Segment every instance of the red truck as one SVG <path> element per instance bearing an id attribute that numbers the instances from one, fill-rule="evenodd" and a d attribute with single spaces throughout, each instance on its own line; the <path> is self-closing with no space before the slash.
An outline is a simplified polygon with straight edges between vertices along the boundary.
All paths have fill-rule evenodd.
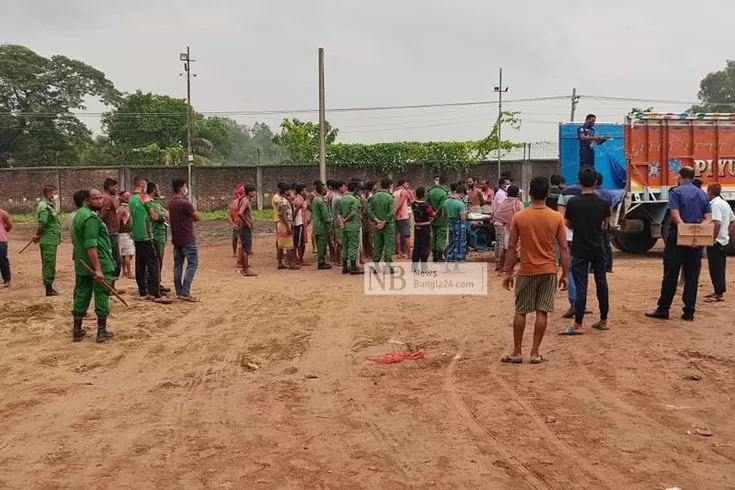
<path id="1" fill-rule="evenodd" d="M 627 163 L 627 181 L 625 198 L 616 211 L 615 223 L 619 223 L 619 228 L 613 236 L 613 244 L 622 251 L 633 253 L 644 253 L 652 248 L 659 238 L 667 238 L 670 227 L 670 218 L 667 209 L 668 191 L 677 185 L 676 174 L 682 166 L 694 167 L 696 177 L 703 181 L 703 190 L 710 183 L 719 182 L 722 186 L 722 197 L 732 205 L 735 200 L 735 113 L 633 113 L 627 117 L 624 132 L 624 152 Z M 729 254 L 735 254 L 735 239 L 730 244 Z"/>

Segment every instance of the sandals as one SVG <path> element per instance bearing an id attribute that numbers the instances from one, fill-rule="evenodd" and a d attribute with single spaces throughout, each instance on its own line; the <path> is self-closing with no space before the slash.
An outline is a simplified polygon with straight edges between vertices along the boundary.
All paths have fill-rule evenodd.
<path id="1" fill-rule="evenodd" d="M 709 303 L 716 303 L 723 302 L 725 301 L 723 297 L 714 295 L 709 295 L 705 297 L 704 302 Z"/>
<path id="2" fill-rule="evenodd" d="M 522 364 L 523 360 L 521 356 L 518 356 L 506 355 L 501 358 L 501 362 L 503 363 L 516 364 Z"/>
<path id="3" fill-rule="evenodd" d="M 247 277 L 256 277 L 257 275 L 256 273 L 251 271 L 246 272 L 242 272 L 241 269 L 239 272 L 242 276 Z"/>
<path id="4" fill-rule="evenodd" d="M 606 325 L 602 326 L 601 321 L 597 321 L 591 325 L 592 328 L 603 331 L 609 330 L 609 327 Z"/>
<path id="5" fill-rule="evenodd" d="M 564 330 L 558 333 L 558 335 L 563 336 L 574 336 L 583 335 L 583 331 L 579 330 L 575 330 L 571 325 Z"/>
<path id="6" fill-rule="evenodd" d="M 530 359 L 530 363 L 536 365 L 544 363 L 546 361 L 544 357 L 540 355 L 538 357 L 534 357 Z"/>

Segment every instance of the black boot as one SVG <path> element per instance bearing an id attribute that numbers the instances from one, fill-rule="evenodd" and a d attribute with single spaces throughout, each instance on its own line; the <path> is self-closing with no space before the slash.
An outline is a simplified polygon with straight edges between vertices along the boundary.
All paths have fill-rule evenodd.
<path id="1" fill-rule="evenodd" d="M 50 285 L 46 285 L 46 289 L 45 294 L 46 297 L 52 297 L 57 296 L 60 294 L 58 292 L 53 289 L 53 285 L 51 283 Z"/>
<path id="2" fill-rule="evenodd" d="M 332 265 L 327 263 L 319 263 L 317 267 L 318 270 L 328 270 L 332 268 Z"/>
<path id="3" fill-rule="evenodd" d="M 359 275 L 364 274 L 364 270 L 357 265 L 357 261 L 351 261 L 350 264 L 350 268 L 349 273 L 352 275 Z"/>
<path id="4" fill-rule="evenodd" d="M 343 274 L 347 274 L 350 273 L 350 270 L 348 266 L 348 261 L 346 260 L 342 260 L 342 272 Z"/>
<path id="5" fill-rule="evenodd" d="M 73 333 L 72 338 L 73 342 L 79 342 L 83 340 L 86 335 L 86 331 L 82 327 L 83 318 L 73 318 Z"/>
<path id="6" fill-rule="evenodd" d="M 96 342 L 103 343 L 113 338 L 114 334 L 111 332 L 107 331 L 107 317 L 98 317 L 98 327 L 96 339 Z"/>

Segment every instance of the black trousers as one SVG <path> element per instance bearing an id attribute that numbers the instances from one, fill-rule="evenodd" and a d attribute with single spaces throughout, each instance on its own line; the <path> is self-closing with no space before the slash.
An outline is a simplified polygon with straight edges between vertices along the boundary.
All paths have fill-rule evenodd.
<path id="1" fill-rule="evenodd" d="M 431 228 L 428 224 L 427 226 L 415 227 L 414 230 L 414 240 L 412 256 L 412 262 L 415 263 L 421 263 L 419 262 L 427 263 L 431 245 Z"/>
<path id="2" fill-rule="evenodd" d="M 4 283 L 9 283 L 11 280 L 11 271 L 10 264 L 8 256 L 8 242 L 0 242 L 0 273 L 2 277 Z"/>
<path id="3" fill-rule="evenodd" d="M 707 248 L 707 253 L 710 277 L 714 288 L 714 293 L 717 295 L 723 295 L 726 291 L 726 269 L 727 247 L 723 246 L 717 242 L 712 246 Z"/>
<path id="4" fill-rule="evenodd" d="M 119 235 L 110 235 L 110 239 L 113 257 L 116 267 L 111 279 L 115 282 L 119 277 L 121 270 L 122 260 L 120 252 L 119 239 Z"/>
<path id="5" fill-rule="evenodd" d="M 576 290 L 575 309 L 575 323 L 582 324 L 586 308 L 589 273 L 591 268 L 594 276 L 601 320 L 607 320 L 609 309 L 609 295 L 606 272 L 606 265 L 607 259 L 604 255 L 593 259 L 573 257 L 571 271 Z"/>
<path id="6" fill-rule="evenodd" d="M 699 274 L 701 269 L 702 248 L 682 247 L 677 245 L 677 229 L 674 225 L 671 230 L 665 245 L 664 254 L 664 272 L 658 304 L 658 310 L 668 312 L 675 296 L 680 273 L 683 268 L 685 284 L 683 292 L 684 314 L 694 315 L 697 294 Z"/>
<path id="7" fill-rule="evenodd" d="M 587 167 L 593 167 L 594 169 L 595 163 L 595 155 L 594 148 L 587 147 L 585 148 L 580 148 L 579 154 L 580 160 L 580 168 Z"/>
<path id="8" fill-rule="evenodd" d="M 149 294 L 157 298 L 161 296 L 160 287 L 160 267 L 155 248 L 155 241 L 135 241 L 135 271 L 136 281 L 140 296 L 145 296 Z"/>
<path id="9" fill-rule="evenodd" d="M 607 272 L 613 272 L 613 254 L 610 235 L 607 231 L 604 234 L 606 257 L 606 268 Z"/>

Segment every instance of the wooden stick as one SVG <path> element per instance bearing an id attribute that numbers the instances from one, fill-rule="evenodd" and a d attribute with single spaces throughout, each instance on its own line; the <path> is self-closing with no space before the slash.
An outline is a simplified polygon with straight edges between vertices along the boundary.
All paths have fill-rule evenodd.
<path id="1" fill-rule="evenodd" d="M 130 307 L 127 303 L 119 294 L 113 287 L 103 280 L 102 283 L 105 288 L 113 295 L 118 299 L 127 307 Z M 89 266 L 87 264 L 80 260 L 81 265 L 89 272 L 94 275 L 95 271 Z"/>
<path id="2" fill-rule="evenodd" d="M 30 245 L 34 243 L 34 241 L 32 238 L 19 252 L 19 254 L 22 254 Z"/>

